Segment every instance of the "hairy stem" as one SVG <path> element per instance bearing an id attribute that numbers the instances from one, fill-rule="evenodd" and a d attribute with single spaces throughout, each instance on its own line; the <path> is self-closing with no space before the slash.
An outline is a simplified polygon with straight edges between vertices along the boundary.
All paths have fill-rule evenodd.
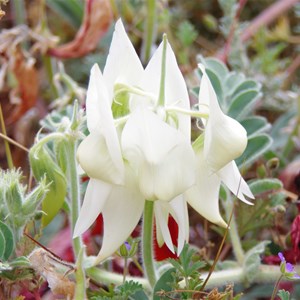
<path id="1" fill-rule="evenodd" d="M 143 259 L 144 273 L 147 277 L 152 288 L 155 284 L 157 279 L 156 278 L 156 274 L 154 265 L 153 250 L 153 217 L 154 207 L 154 203 L 155 202 L 146 200 L 145 204 L 144 213 L 143 223 L 142 236 L 142 253 Z"/>

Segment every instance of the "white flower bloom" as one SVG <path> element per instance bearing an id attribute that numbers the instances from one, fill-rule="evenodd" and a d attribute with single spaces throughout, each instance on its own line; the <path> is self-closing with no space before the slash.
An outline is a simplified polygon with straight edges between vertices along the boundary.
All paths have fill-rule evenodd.
<path id="1" fill-rule="evenodd" d="M 254 197 L 247 184 L 242 177 L 234 161 L 234 159 L 241 155 L 245 149 L 247 144 L 247 134 L 244 128 L 236 121 L 223 113 L 218 103 L 217 97 L 203 66 L 199 65 L 203 74 L 200 86 L 199 99 L 199 107 L 204 106 L 208 106 L 209 115 L 208 120 L 202 120 L 205 126 L 204 137 L 204 144 L 202 148 L 196 150 L 197 164 L 197 181 L 195 185 L 187 191 L 186 196 L 187 201 L 194 209 L 211 222 L 226 227 L 226 223 L 222 218 L 219 211 L 219 193 L 221 181 L 240 199 L 247 204 L 253 204 L 245 199 L 244 195 L 250 198 Z"/>
<path id="2" fill-rule="evenodd" d="M 167 226 L 168 214 L 172 215 L 179 225 L 178 252 L 182 250 L 184 243 L 188 238 L 188 227 L 187 208 L 183 193 L 195 183 L 195 156 L 190 143 L 190 117 L 175 115 L 170 118 L 164 107 L 158 106 L 156 101 L 159 97 L 163 54 L 162 44 L 158 49 L 144 71 L 131 43 L 128 38 L 121 21 L 118 20 L 103 75 L 97 65 L 92 68 L 86 103 L 87 124 L 90 133 L 79 146 L 77 155 L 80 165 L 91 178 L 87 188 L 83 204 L 74 231 L 74 237 L 78 236 L 90 227 L 101 212 L 104 219 L 104 233 L 102 247 L 94 263 L 100 262 L 115 252 L 128 237 L 138 223 L 144 208 L 145 200 L 153 200 L 159 241 L 165 241 L 171 251 L 175 251 L 170 240 L 170 234 Z M 165 85 L 165 105 L 177 105 L 183 108 L 189 108 L 189 99 L 185 83 L 176 62 L 175 56 L 169 44 L 167 43 Z M 132 92 L 132 87 L 152 97 L 151 101 L 140 99 L 136 96 L 130 96 L 131 105 L 129 114 L 123 128 L 116 129 L 111 107 L 114 96 L 114 88 L 118 84 L 128 88 L 128 93 Z"/>

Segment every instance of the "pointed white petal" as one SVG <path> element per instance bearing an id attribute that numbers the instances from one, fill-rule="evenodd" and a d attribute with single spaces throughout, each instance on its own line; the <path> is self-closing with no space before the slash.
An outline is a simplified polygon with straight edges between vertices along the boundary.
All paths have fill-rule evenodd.
<path id="1" fill-rule="evenodd" d="M 185 194 L 187 202 L 200 214 L 205 218 L 211 222 L 219 225 L 223 227 L 227 226 L 225 222 L 221 216 L 219 210 L 219 198 L 220 180 L 218 176 L 210 171 L 210 169 L 204 159 L 203 152 L 199 151 L 197 154 L 197 163 L 196 184 L 188 190 Z"/>
<path id="2" fill-rule="evenodd" d="M 174 253 L 174 248 L 170 232 L 168 226 L 168 220 L 169 216 L 168 203 L 161 201 L 155 201 L 154 204 L 154 210 L 156 223 L 157 239 L 158 245 L 161 247 L 163 244 L 165 242 L 170 251 Z"/>
<path id="3" fill-rule="evenodd" d="M 179 231 L 178 232 L 178 237 L 177 254 L 180 255 L 185 243 L 188 243 L 189 237 L 189 223 L 187 205 L 183 195 L 180 195 L 168 203 L 172 209 L 171 213 L 176 222 L 177 222 Z"/>
<path id="4" fill-rule="evenodd" d="M 176 106 L 185 109 L 190 109 L 190 103 L 186 85 L 185 81 L 179 68 L 176 59 L 175 55 L 169 43 L 167 43 L 166 63 L 165 92 L 165 106 Z M 162 42 L 151 59 L 145 70 L 144 76 L 140 84 L 141 88 L 155 95 L 159 95 L 161 76 L 163 46 Z M 190 117 L 186 115 L 178 114 L 178 129 L 190 140 L 191 125 L 191 121 Z"/>
<path id="5" fill-rule="evenodd" d="M 87 91 L 86 104 L 87 126 L 90 132 L 97 129 L 101 120 L 102 114 L 106 114 L 110 107 L 109 102 L 109 98 L 107 88 L 103 78 L 103 76 L 97 64 L 94 64 L 90 72 L 90 76 L 89 83 Z"/>
<path id="6" fill-rule="evenodd" d="M 91 71 L 90 81 L 87 96 L 86 106 L 88 127 L 91 134 L 85 141 L 78 155 L 79 160 L 82 161 L 89 165 L 94 164 L 94 160 L 99 160 L 97 157 L 103 154 L 100 150 L 107 149 L 104 153 L 106 160 L 104 161 L 110 160 L 109 164 L 113 166 L 117 171 L 118 175 L 117 182 L 122 182 L 124 179 L 124 168 L 118 136 L 116 131 L 105 84 L 99 67 L 95 64 Z M 101 173 L 106 165 L 95 165 L 95 168 L 98 168 Z M 92 149 L 87 143 L 92 142 L 93 146 L 98 146 L 99 148 Z M 84 165 L 81 165 L 88 174 L 90 171 L 86 169 Z M 98 176 L 94 178 L 102 179 L 103 178 Z M 90 163 L 86 162 L 90 159 Z M 88 151 L 89 147 L 91 151 Z"/>
<path id="7" fill-rule="evenodd" d="M 160 200 L 169 201 L 178 195 L 182 193 L 194 183 L 195 177 L 194 171 L 195 165 L 195 157 L 191 146 L 182 133 L 160 120 L 158 116 L 152 112 L 146 109 L 138 109 L 132 113 L 123 130 L 121 142 L 124 157 L 132 166 L 136 170 L 141 191 L 146 199 L 153 200 L 159 199 Z"/>
<path id="8" fill-rule="evenodd" d="M 104 224 L 104 230 L 102 246 L 95 263 L 99 263 L 114 253 L 126 240 L 132 232 L 140 220 L 144 207 L 145 201 L 136 187 L 133 175 L 130 169 L 126 167 L 126 179 L 125 186 L 114 186 L 103 208 L 102 212 Z"/>
<path id="9" fill-rule="evenodd" d="M 73 236 L 74 238 L 80 235 L 88 229 L 93 223 L 101 212 L 110 192 L 112 187 L 111 185 L 95 179 L 90 179 L 87 188 L 82 207 L 81 207 L 78 219 L 75 226 Z"/>
<path id="10" fill-rule="evenodd" d="M 240 156 L 244 151 L 247 145 L 247 132 L 241 124 L 235 120 L 227 116 L 222 112 L 218 102 L 217 97 L 209 78 L 204 69 L 203 66 L 199 65 L 203 74 L 201 81 L 199 96 L 199 104 L 204 104 L 209 106 L 209 117 L 207 121 L 204 121 L 205 126 L 204 155 L 213 171 L 217 171 L 233 160 Z"/>
<path id="11" fill-rule="evenodd" d="M 114 83 L 124 83 L 130 85 L 136 85 L 142 76 L 144 70 L 141 63 L 139 58 L 132 44 L 127 35 L 122 22 L 120 18 L 116 23 L 114 32 L 109 52 L 103 74 L 108 87 L 109 97 L 110 95 L 110 104 L 112 103 Z"/>
<path id="12" fill-rule="evenodd" d="M 230 189 L 232 193 L 238 197 L 239 199 L 248 204 L 252 205 L 254 204 L 250 202 L 245 199 L 244 195 L 245 195 L 250 198 L 254 199 L 254 197 L 249 187 L 245 181 L 242 177 L 235 162 L 233 161 L 232 161 L 220 170 L 217 173 L 223 183 Z"/>

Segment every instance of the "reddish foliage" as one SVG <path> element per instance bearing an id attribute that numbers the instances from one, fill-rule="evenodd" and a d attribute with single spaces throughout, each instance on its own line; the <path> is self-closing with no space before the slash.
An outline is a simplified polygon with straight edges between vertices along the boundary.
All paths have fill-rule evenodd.
<path id="1" fill-rule="evenodd" d="M 16 78 L 18 84 L 16 88 L 11 91 L 11 98 L 17 98 L 19 103 L 17 103 L 15 108 L 7 120 L 9 124 L 14 122 L 21 118 L 23 114 L 35 105 L 37 100 L 38 94 L 38 74 L 34 64 L 34 59 L 26 59 L 24 54 L 20 48 L 16 48 L 13 54 L 12 53 L 13 59 L 12 70 Z"/>
<path id="2" fill-rule="evenodd" d="M 293 260 L 297 261 L 299 259 L 300 255 L 300 248 L 299 250 L 300 242 L 300 215 L 298 215 L 294 220 L 292 224 L 291 235 L 291 239 L 293 247 L 294 255 L 295 255 L 295 259 Z"/>
<path id="3" fill-rule="evenodd" d="M 60 58 L 74 58 L 81 57 L 87 54 L 95 49 L 98 43 L 100 38 L 105 34 L 110 25 L 112 21 L 112 13 L 109 0 L 86 0 L 84 18 L 80 28 L 75 37 L 74 40 L 68 43 L 49 50 L 48 53 L 53 56 Z"/>

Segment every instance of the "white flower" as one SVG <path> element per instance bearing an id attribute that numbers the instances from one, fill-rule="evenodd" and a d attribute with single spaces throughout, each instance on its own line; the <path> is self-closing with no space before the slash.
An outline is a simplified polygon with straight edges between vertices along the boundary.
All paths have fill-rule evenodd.
<path id="1" fill-rule="evenodd" d="M 203 66 L 199 65 L 203 74 L 200 86 L 199 99 L 199 107 L 208 106 L 209 115 L 208 120 L 202 120 L 205 126 L 203 147 L 195 147 L 197 162 L 197 181 L 195 185 L 187 191 L 186 198 L 189 204 L 204 217 L 210 221 L 223 227 L 227 226 L 220 214 L 219 209 L 219 192 L 222 181 L 239 199 L 248 204 L 253 204 L 246 200 L 245 195 L 250 198 L 254 198 L 252 193 L 247 184 L 242 177 L 234 161 L 237 157 L 241 155 L 245 149 L 247 144 L 247 134 L 244 128 L 235 120 L 226 115 L 222 112 L 218 103 L 217 97 Z"/>
<path id="2" fill-rule="evenodd" d="M 100 262 L 115 252 L 128 237 L 138 223 L 144 208 L 145 200 L 154 201 L 155 218 L 157 227 L 157 236 L 160 244 L 165 241 L 170 250 L 174 252 L 173 246 L 167 224 L 170 213 L 179 224 L 178 253 L 182 250 L 184 243 L 188 238 L 188 227 L 187 208 L 183 193 L 195 183 L 195 156 L 190 143 L 190 117 L 175 115 L 169 116 L 164 106 L 159 103 L 159 96 L 165 97 L 165 105 L 171 105 L 189 109 L 189 99 L 184 80 L 177 65 L 175 56 L 169 44 L 166 45 L 165 88 L 162 95 L 160 86 L 163 55 L 163 44 L 159 47 L 144 71 L 134 49 L 127 36 L 121 21 L 117 21 L 109 54 L 103 74 L 97 66 L 92 67 L 86 102 L 87 125 L 90 133 L 79 146 L 77 155 L 80 165 L 90 178 L 82 207 L 74 231 L 74 236 L 78 236 L 90 227 L 101 212 L 104 220 L 104 233 L 102 247 L 94 263 Z M 138 92 L 139 96 L 130 94 L 130 113 L 122 124 L 113 119 L 112 106 L 116 86 L 126 87 L 128 93 Z"/>

